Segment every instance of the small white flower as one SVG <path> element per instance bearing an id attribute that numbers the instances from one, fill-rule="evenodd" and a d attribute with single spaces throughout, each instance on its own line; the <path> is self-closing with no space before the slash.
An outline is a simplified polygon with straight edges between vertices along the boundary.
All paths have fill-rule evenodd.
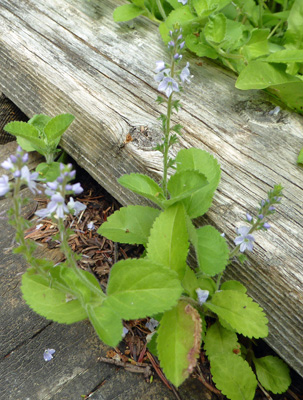
<path id="1" fill-rule="evenodd" d="M 67 205 L 68 209 L 72 212 L 74 216 L 76 216 L 80 213 L 86 209 L 86 205 L 78 201 L 75 202 L 73 198 L 71 196 L 70 199 Z"/>
<path id="2" fill-rule="evenodd" d="M 87 228 L 90 230 L 94 230 L 95 228 L 93 221 L 92 221 L 87 224 Z"/>
<path id="3" fill-rule="evenodd" d="M 198 299 L 198 301 L 199 305 L 203 305 L 206 301 L 209 296 L 209 291 L 207 290 L 203 290 L 199 288 L 197 288 L 196 291 Z"/>
<path id="4" fill-rule="evenodd" d="M 4 196 L 10 189 L 9 183 L 9 179 L 7 175 L 2 175 L 0 178 L 0 196 Z"/>

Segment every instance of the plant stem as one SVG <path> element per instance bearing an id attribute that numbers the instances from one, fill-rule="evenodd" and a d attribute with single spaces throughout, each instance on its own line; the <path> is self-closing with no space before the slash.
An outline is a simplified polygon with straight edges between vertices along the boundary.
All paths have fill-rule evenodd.
<path id="1" fill-rule="evenodd" d="M 168 171 L 168 155 L 169 147 L 170 127 L 170 121 L 172 109 L 172 93 L 168 99 L 167 112 L 167 116 L 166 125 L 164 133 L 164 141 L 163 166 L 163 176 L 162 185 L 165 197 L 167 198 L 168 194 L 167 189 L 167 185 L 168 177 L 167 179 Z"/>
<path id="2" fill-rule="evenodd" d="M 160 13 L 164 21 L 165 21 L 167 17 L 164 9 L 162 5 L 161 0 L 156 0 L 157 5 Z"/>

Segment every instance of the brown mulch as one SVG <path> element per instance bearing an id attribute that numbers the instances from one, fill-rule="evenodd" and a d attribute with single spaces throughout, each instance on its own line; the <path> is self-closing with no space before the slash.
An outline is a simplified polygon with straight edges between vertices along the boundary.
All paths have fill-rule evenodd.
<path id="1" fill-rule="evenodd" d="M 103 290 L 105 291 L 111 267 L 119 260 L 140 257 L 144 249 L 143 246 L 138 246 L 116 243 L 96 233 L 100 225 L 116 210 L 120 208 L 119 204 L 83 170 L 79 168 L 76 181 L 80 182 L 84 190 L 82 194 L 74 198 L 87 206 L 86 210 L 75 217 L 70 215 L 65 219 L 66 226 L 71 228 L 75 233 L 69 237 L 69 243 L 73 251 L 83 256 L 78 263 L 79 267 L 93 273 L 98 279 Z M 147 380 L 152 380 L 154 371 L 163 382 L 175 395 L 176 399 L 180 399 L 178 392 L 165 377 L 159 365 L 158 359 L 147 350 L 146 336 L 152 332 L 145 326 L 148 319 L 139 319 L 141 320 L 124 321 L 124 327 L 128 329 L 128 333 L 118 347 L 109 351 L 106 358 L 100 358 L 100 362 L 107 362 L 135 373 L 140 373 Z M 50 249 L 60 249 L 60 243 L 54 239 L 54 235 L 58 232 L 56 224 L 46 219 L 37 221 L 38 229 L 34 226 L 26 232 L 25 236 L 45 245 Z M 258 389 L 254 400 L 303 400 L 303 379 L 293 372 L 293 383 L 288 392 L 282 395 L 269 395 Z M 226 399 L 213 383 L 208 360 L 202 350 L 199 361 L 193 376 L 197 379 L 215 395 L 221 400 Z M 47 201 L 44 197 L 36 197 L 40 209 L 46 207 Z M 86 227 L 89 222 L 93 222 L 95 228 L 90 230 Z M 63 252 L 56 262 L 62 262 L 65 258 Z M 31 217 L 36 220 L 33 210 Z M 263 347 L 267 347 L 264 343 Z"/>

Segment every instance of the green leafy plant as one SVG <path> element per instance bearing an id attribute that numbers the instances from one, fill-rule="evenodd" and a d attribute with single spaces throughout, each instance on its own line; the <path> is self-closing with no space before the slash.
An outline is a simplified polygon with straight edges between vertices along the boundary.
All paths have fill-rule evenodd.
<path id="1" fill-rule="evenodd" d="M 58 158 L 60 151 L 58 147 L 61 137 L 68 128 L 74 119 L 74 116 L 70 114 L 62 114 L 52 118 L 43 114 L 39 114 L 32 117 L 28 122 L 14 121 L 7 124 L 4 128 L 7 132 L 17 137 L 18 144 L 27 152 L 36 151 L 43 155 L 46 159 L 46 163 L 40 163 L 36 169 L 41 179 L 47 181 L 55 180 L 60 175 L 60 161 L 64 161 L 64 155 L 61 156 L 59 162 L 54 160 Z"/>
<path id="2" fill-rule="evenodd" d="M 51 198 L 46 208 L 35 212 L 41 218 L 51 217 L 59 228 L 58 239 L 67 261 L 56 265 L 49 261 L 33 257 L 34 243 L 24 239 L 24 230 L 30 223 L 21 217 L 21 207 L 25 201 L 20 195 L 20 186 L 26 183 L 33 192 L 37 190 L 35 181 L 37 173 L 31 174 L 25 165 L 27 158 L 20 149 L 1 165 L 11 171 L 16 179 L 11 184 L 7 175 L 0 177 L 0 195 L 9 194 L 13 189 L 13 207 L 10 213 L 10 223 L 16 227 L 16 240 L 19 246 L 15 251 L 23 254 L 31 267 L 23 276 L 21 289 L 25 300 L 30 307 L 44 317 L 62 323 L 69 324 L 88 318 L 102 342 L 115 347 L 122 338 L 124 320 L 152 317 L 160 322 L 149 345 L 152 352 L 159 358 L 161 366 L 166 376 L 174 385 L 179 386 L 194 371 L 202 345 L 209 359 L 213 378 L 217 387 L 232 400 L 253 400 L 257 384 L 274 393 L 280 393 L 286 390 L 290 383 L 289 370 L 285 363 L 276 357 L 255 357 L 251 340 L 268 336 L 267 318 L 262 308 L 247 295 L 245 287 L 238 281 L 222 281 L 223 274 L 228 264 L 238 258 L 241 262 L 245 261 L 244 251 L 253 251 L 254 231 L 267 231 L 270 227 L 266 218 L 275 212 L 275 205 L 281 203 L 282 185 L 276 185 L 260 203 L 255 216 L 246 214 L 246 225 L 239 227 L 234 249 L 230 251 L 225 239 L 218 230 L 209 225 L 197 228 L 192 220 L 208 211 L 220 179 L 220 166 L 213 156 L 202 150 L 192 148 L 180 150 L 175 158 L 171 156 L 171 149 L 181 131 L 181 126 L 171 126 L 171 115 L 174 110 L 178 111 L 180 103 L 172 98 L 191 79 L 189 64 L 180 69 L 184 40 L 179 26 L 171 29 L 169 45 L 170 63 L 158 60 L 155 71 L 159 89 L 166 97 L 158 96 L 157 103 L 166 104 L 167 112 L 160 117 L 163 131 L 163 141 L 156 147 L 163 154 L 163 176 L 160 183 L 143 174 L 124 175 L 118 180 L 122 186 L 154 202 L 155 208 L 140 205 L 124 207 L 117 211 L 98 229 L 99 233 L 115 241 L 133 244 L 141 244 L 146 248 L 142 258 L 118 261 L 111 269 L 105 294 L 94 275 L 77 267 L 78 255 L 74 254 L 67 243 L 71 231 L 65 227 L 64 219 L 70 208 L 76 209 L 75 202 L 64 203 L 66 195 L 82 193 L 81 185 L 69 183 L 76 177 L 71 165 L 60 165 L 60 175 L 55 181 L 47 183 L 46 195 Z M 190 243 L 196 255 L 197 267 L 193 270 L 187 263 Z M 245 346 L 239 339 L 239 335 L 247 338 L 249 344 Z M 55 349 L 49 349 L 46 356 L 49 360 Z"/>

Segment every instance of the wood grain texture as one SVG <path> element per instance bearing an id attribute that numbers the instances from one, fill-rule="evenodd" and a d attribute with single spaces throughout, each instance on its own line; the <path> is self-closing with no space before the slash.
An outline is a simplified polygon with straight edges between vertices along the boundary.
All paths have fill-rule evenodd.
<path id="1" fill-rule="evenodd" d="M 158 96 L 153 78 L 154 61 L 166 58 L 167 54 L 154 24 L 144 19 L 137 19 L 133 28 L 126 24 L 114 24 L 111 14 L 120 1 L 52 0 L 0 0 L 0 27 L 1 37 L 0 60 L 0 89 L 29 116 L 42 112 L 52 115 L 68 111 L 76 116 L 76 121 L 62 139 L 62 147 L 99 182 L 123 204 L 138 203 L 138 197 L 120 187 L 115 180 L 124 173 L 141 172 L 157 178 L 161 173 L 161 156 L 151 148 L 160 134 L 157 118 L 162 110 L 153 100 Z M 284 109 L 276 116 L 270 116 L 269 111 L 274 108 L 273 98 L 259 91 L 239 91 L 234 88 L 235 77 L 228 71 L 206 60 L 201 65 L 197 58 L 188 54 L 185 59 L 192 64 L 193 80 L 182 95 L 183 110 L 173 119 L 186 127 L 180 145 L 174 148 L 174 153 L 180 148 L 196 147 L 207 150 L 217 158 L 222 168 L 222 179 L 211 208 L 204 219 L 225 233 L 231 244 L 237 227 L 242 224 L 246 211 L 254 212 L 254 208 L 276 182 L 285 186 L 285 197 L 272 221 L 270 232 L 256 234 L 255 252 L 249 256 L 249 262 L 242 266 L 235 264 L 229 267 L 227 277 L 240 280 L 248 286 L 249 294 L 263 306 L 270 320 L 270 335 L 266 341 L 294 368 L 303 376 L 303 300 L 302 296 L 303 230 L 302 200 L 303 196 L 303 170 L 295 164 L 297 155 L 303 144 L 303 118 Z M 135 141 L 123 146 L 125 136 L 131 132 Z M 140 126 L 148 127 L 148 135 L 140 134 Z"/>

